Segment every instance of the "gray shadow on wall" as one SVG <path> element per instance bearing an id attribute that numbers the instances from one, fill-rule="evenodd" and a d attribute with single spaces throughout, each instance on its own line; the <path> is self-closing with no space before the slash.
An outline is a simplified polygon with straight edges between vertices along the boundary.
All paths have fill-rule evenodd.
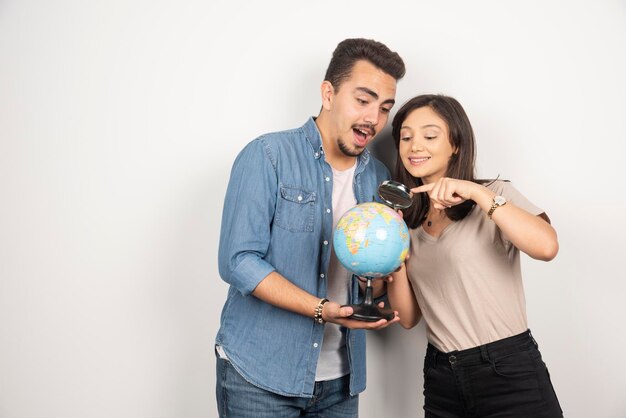
<path id="1" fill-rule="evenodd" d="M 384 163 L 392 174 L 396 163 L 396 150 L 391 133 L 391 128 L 388 126 L 382 130 L 374 140 L 369 147 L 369 151 L 378 159 Z"/>

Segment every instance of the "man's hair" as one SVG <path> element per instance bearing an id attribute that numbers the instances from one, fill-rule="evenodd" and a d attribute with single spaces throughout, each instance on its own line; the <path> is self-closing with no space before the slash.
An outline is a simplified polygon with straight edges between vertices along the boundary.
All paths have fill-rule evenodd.
<path id="1" fill-rule="evenodd" d="M 330 82 L 337 91 L 345 79 L 350 77 L 353 66 L 357 61 L 364 60 L 370 63 L 392 77 L 397 81 L 403 77 L 405 73 L 405 66 L 403 61 L 400 56 L 381 43 L 373 40 L 360 38 L 347 39 L 339 43 L 336 48 L 326 72 L 324 80 Z"/>

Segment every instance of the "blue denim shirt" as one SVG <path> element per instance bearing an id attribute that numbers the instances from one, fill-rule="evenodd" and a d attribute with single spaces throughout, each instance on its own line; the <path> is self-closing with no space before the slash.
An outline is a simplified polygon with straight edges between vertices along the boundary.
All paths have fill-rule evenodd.
<path id="1" fill-rule="evenodd" d="M 221 324 L 215 343 L 221 345 L 233 366 L 247 381 L 266 390 L 286 396 L 312 397 L 318 358 L 322 343 L 324 326 L 305 316 L 272 306 L 251 295 L 258 284 L 271 272 L 276 271 L 302 289 L 321 298 L 327 295 L 326 273 L 328 268 L 332 241 L 332 169 L 325 159 L 320 134 L 312 117 L 301 128 L 263 135 L 247 145 L 235 159 L 224 203 L 219 248 L 219 269 L 222 279 L 231 285 L 221 316 Z M 358 203 L 375 200 L 377 186 L 389 177 L 388 169 L 365 150 L 358 159 L 354 180 L 355 197 Z M 346 340 L 349 356 L 351 394 L 361 393 L 366 387 L 365 332 L 361 330 L 346 330 Z M 355 303 L 359 296 L 357 280 L 353 280 L 350 300 Z"/>

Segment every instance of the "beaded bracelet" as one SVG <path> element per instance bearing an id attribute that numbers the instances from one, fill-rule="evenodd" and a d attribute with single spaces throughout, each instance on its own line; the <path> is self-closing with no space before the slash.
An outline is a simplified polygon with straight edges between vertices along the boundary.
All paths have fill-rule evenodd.
<path id="1" fill-rule="evenodd" d="M 320 324 L 322 324 L 325 322 L 322 317 L 323 305 L 328 302 L 330 301 L 326 298 L 322 298 L 319 302 L 315 309 L 314 317 L 314 321 L 315 321 Z"/>

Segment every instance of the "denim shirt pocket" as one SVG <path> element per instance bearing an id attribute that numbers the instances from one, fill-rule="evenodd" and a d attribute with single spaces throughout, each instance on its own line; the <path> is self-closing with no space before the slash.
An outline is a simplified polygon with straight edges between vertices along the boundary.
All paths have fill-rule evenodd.
<path id="1" fill-rule="evenodd" d="M 300 187 L 296 186 L 280 185 L 280 195 L 277 204 L 274 222 L 275 225 L 291 232 L 314 232 L 316 192 L 307 191 Z"/>

